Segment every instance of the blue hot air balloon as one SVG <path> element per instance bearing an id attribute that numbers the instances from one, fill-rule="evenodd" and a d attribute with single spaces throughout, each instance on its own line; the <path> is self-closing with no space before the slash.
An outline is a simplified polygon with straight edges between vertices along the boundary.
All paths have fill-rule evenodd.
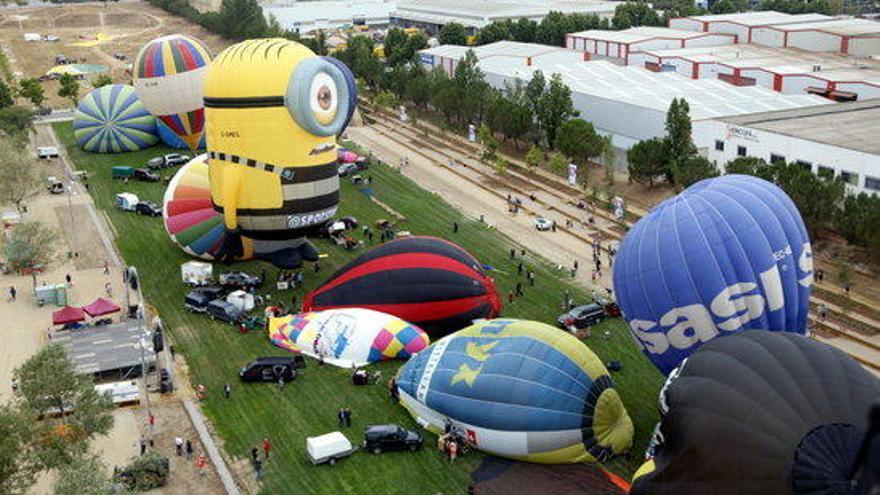
<path id="1" fill-rule="evenodd" d="M 618 302 L 633 334 L 651 361 L 666 375 L 702 344 L 716 337 L 751 329 L 805 333 L 812 276 L 812 252 L 805 226 L 792 200 L 777 186 L 758 178 L 740 175 L 728 175 L 702 181 L 657 206 L 634 226 L 621 243 L 615 262 L 613 280 Z"/>

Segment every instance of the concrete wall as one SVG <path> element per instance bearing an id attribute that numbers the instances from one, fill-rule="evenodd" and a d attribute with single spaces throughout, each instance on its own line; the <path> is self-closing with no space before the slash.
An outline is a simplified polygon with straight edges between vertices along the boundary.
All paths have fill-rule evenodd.
<path id="1" fill-rule="evenodd" d="M 668 27 L 674 29 L 686 30 L 688 31 L 703 32 L 703 22 L 692 19 L 684 18 L 674 18 L 670 19 Z"/>
<path id="2" fill-rule="evenodd" d="M 814 30 L 808 31 L 792 31 L 788 33 L 787 46 L 804 50 L 818 52 L 837 52 L 841 51 L 842 43 L 841 45 L 842 37 L 838 35 Z"/>
<path id="3" fill-rule="evenodd" d="M 784 32 L 766 27 L 759 27 L 752 30 L 752 42 L 756 44 L 772 47 L 781 47 L 785 46 Z"/>
<path id="4" fill-rule="evenodd" d="M 850 38 L 848 42 L 848 53 L 857 56 L 863 56 L 880 55 L 880 36 L 876 37 L 868 37 Z"/>
<path id="5" fill-rule="evenodd" d="M 708 25 L 709 32 L 732 34 L 737 36 L 737 43 L 748 43 L 750 27 L 729 22 L 713 22 Z"/>
<path id="6" fill-rule="evenodd" d="M 864 189 L 865 175 L 880 179 L 880 156 L 795 138 L 742 126 L 735 126 L 719 121 L 710 120 L 694 122 L 693 129 L 694 140 L 697 147 L 706 149 L 708 158 L 720 168 L 737 157 L 737 146 L 746 146 L 747 155 L 762 158 L 769 161 L 771 153 L 782 156 L 789 162 L 800 160 L 811 164 L 811 169 L 815 174 L 820 166 L 833 168 L 838 175 L 841 170 L 859 174 L 857 185 L 847 187 L 853 192 L 871 192 L 876 194 L 880 192 Z M 724 141 L 724 151 L 718 151 L 715 147 L 715 140 Z"/>

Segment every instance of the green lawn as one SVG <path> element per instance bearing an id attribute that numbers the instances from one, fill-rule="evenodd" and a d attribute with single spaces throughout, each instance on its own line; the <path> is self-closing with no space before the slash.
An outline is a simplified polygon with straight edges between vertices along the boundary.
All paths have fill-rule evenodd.
<path id="1" fill-rule="evenodd" d="M 75 147 L 70 123 L 55 124 L 55 129 L 76 167 L 89 172 L 90 189 L 98 207 L 106 212 L 118 235 L 116 242 L 126 262 L 138 267 L 146 297 L 159 311 L 179 354 L 185 355 L 194 383 L 205 383 L 210 393 L 203 407 L 232 456 L 243 457 L 265 435 L 274 443 L 272 461 L 268 464 L 262 493 L 354 493 L 461 494 L 470 481 L 470 473 L 478 464 L 481 456 L 473 455 L 450 467 L 431 447 L 417 453 L 396 453 L 377 456 L 360 453 L 334 467 L 311 467 L 305 455 L 305 437 L 337 429 L 335 412 L 343 405 L 353 408 L 354 427 L 346 433 L 353 442 L 360 443 L 361 429 L 365 424 L 395 422 L 413 429 L 416 425 L 402 407 L 392 404 L 384 386 L 353 387 L 346 371 L 331 366 L 319 367 L 311 360 L 304 376 L 280 392 L 271 385 L 238 385 L 237 369 L 254 357 L 286 353 L 272 346 L 262 332 L 242 336 L 237 330 L 184 310 L 182 300 L 187 288 L 180 282 L 179 265 L 188 259 L 167 237 L 160 219 L 143 217 L 114 208 L 114 194 L 127 190 L 144 199 L 161 202 L 165 186 L 135 182 L 127 184 L 110 180 L 111 165 L 141 166 L 149 157 L 170 151 L 159 147 L 145 151 L 119 155 L 86 154 Z M 370 170 L 376 197 L 408 218 L 401 227 L 415 234 L 436 235 L 454 240 L 496 270 L 492 273 L 503 295 L 517 282 L 516 266 L 507 255 L 513 241 L 475 221 L 466 218 L 437 196 L 426 192 L 388 166 L 380 165 Z M 596 327 L 587 344 L 605 361 L 619 359 L 625 367 L 613 377 L 637 430 L 632 454 L 608 463 L 607 467 L 627 479 L 640 463 L 641 453 L 657 420 L 656 399 L 662 378 L 636 347 L 622 320 L 615 318 Z M 525 284 L 526 295 L 504 310 L 504 316 L 554 323 L 566 289 L 580 301 L 586 300 L 584 292 L 574 288 L 546 262 L 528 252 L 527 258 L 537 274 L 537 288 L 531 289 Z M 316 274 L 307 266 L 305 287 L 295 290 L 299 301 L 331 272 L 364 250 L 349 252 L 320 239 L 316 244 L 328 256 L 320 261 L 321 272 Z M 341 215 L 354 215 L 364 224 L 391 217 L 345 180 L 342 186 Z M 277 271 L 262 262 L 247 262 L 230 267 L 256 273 L 266 267 L 272 280 Z M 401 363 L 383 363 L 375 365 L 387 379 Z M 233 384 L 233 399 L 226 402 L 219 391 L 225 381 Z M 272 294 L 273 299 L 289 302 L 290 294 Z M 460 223 L 460 232 L 452 235 L 452 221 Z M 599 337 L 607 329 L 612 333 L 608 340 Z M 434 446 L 428 437 L 426 446 Z"/>

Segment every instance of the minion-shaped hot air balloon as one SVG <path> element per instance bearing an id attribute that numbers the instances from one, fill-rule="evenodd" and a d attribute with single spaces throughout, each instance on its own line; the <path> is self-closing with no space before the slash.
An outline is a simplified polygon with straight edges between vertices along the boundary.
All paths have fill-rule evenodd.
<path id="1" fill-rule="evenodd" d="M 222 214 L 227 233 L 222 257 L 227 259 L 253 256 L 267 260 L 282 268 L 296 268 L 303 260 L 315 261 L 319 255 L 304 237 L 336 214 L 339 195 L 336 155 L 336 136 L 346 127 L 356 100 L 350 71 L 337 61 L 317 56 L 303 45 L 283 39 L 259 39 L 245 41 L 227 48 L 212 63 L 205 78 L 204 95 L 211 198 L 215 209 Z"/>

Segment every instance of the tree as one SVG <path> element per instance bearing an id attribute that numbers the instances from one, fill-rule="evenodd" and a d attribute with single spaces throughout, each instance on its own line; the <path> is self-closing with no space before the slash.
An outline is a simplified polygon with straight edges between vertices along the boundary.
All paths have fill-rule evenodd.
<path id="1" fill-rule="evenodd" d="M 667 133 L 665 138 L 666 150 L 664 154 L 667 163 L 667 167 L 671 175 L 667 174 L 667 178 L 670 182 L 675 183 L 675 175 L 678 168 L 683 166 L 691 158 L 696 155 L 696 148 L 692 139 L 692 126 L 689 111 L 689 106 L 684 98 L 674 98 L 667 113 L 665 128 Z"/>
<path id="2" fill-rule="evenodd" d="M 401 28 L 391 28 L 386 34 L 383 47 L 385 57 L 389 64 L 390 65 L 396 65 L 391 61 L 397 60 L 395 57 L 399 50 L 402 50 L 407 40 L 407 35 Z"/>
<path id="3" fill-rule="evenodd" d="M 635 1 L 627 1 L 616 6 L 612 21 L 613 28 L 618 30 L 627 29 L 631 27 L 646 26 L 664 26 L 663 21 L 650 4 L 644 1 L 637 0 Z"/>
<path id="4" fill-rule="evenodd" d="M 367 82 L 370 88 L 377 89 L 379 85 L 380 78 L 384 72 L 382 64 L 378 59 L 374 53 L 374 44 L 371 39 L 363 35 L 358 35 L 349 39 L 345 49 L 339 52 L 336 52 L 335 56 L 349 67 L 358 79 L 360 78 Z"/>
<path id="5" fill-rule="evenodd" d="M 606 184 L 609 186 L 613 186 L 615 181 L 615 173 L 614 168 L 615 152 L 611 135 L 601 136 L 602 142 L 602 151 L 601 153 L 605 175 Z"/>
<path id="6" fill-rule="evenodd" d="M 841 287 L 846 288 L 851 288 L 853 283 L 853 269 L 851 264 L 847 259 L 842 259 L 839 264 L 838 281 Z M 847 299 L 849 296 L 849 289 L 845 293 Z"/>
<path id="7" fill-rule="evenodd" d="M 463 46 L 467 44 L 467 35 L 466 28 L 461 24 L 452 22 L 443 25 L 439 32 L 439 36 L 438 38 L 441 45 L 456 45 Z"/>
<path id="8" fill-rule="evenodd" d="M 479 31 L 476 36 L 476 45 L 483 45 L 499 41 L 512 39 L 510 28 L 511 23 L 508 19 L 504 21 L 495 21 L 486 26 Z"/>
<path id="9" fill-rule="evenodd" d="M 628 168 L 630 180 L 641 183 L 646 182 L 652 187 L 657 178 L 666 174 L 667 170 L 666 161 L 664 156 L 665 150 L 665 146 L 663 141 L 657 138 L 641 141 L 633 146 L 627 153 L 627 159 L 629 164 Z"/>
<path id="10" fill-rule="evenodd" d="M 569 87 L 564 84 L 559 74 L 554 74 L 551 78 L 546 90 L 541 97 L 539 101 L 539 106 L 536 116 L 540 128 L 546 137 L 549 145 L 555 144 L 558 130 L 562 123 L 578 115 L 578 112 L 574 109 L 571 97 L 571 91 Z"/>
<path id="11" fill-rule="evenodd" d="M 876 258 L 880 260 L 880 209 L 880 196 L 863 193 L 856 194 L 850 194 L 845 197 L 842 208 L 838 211 L 835 225 L 837 230 L 845 237 L 848 242 L 868 248 L 870 253 Z"/>
<path id="12" fill-rule="evenodd" d="M 458 99 L 458 117 L 463 123 L 478 122 L 482 120 L 484 106 L 487 100 L 491 88 L 485 80 L 485 75 L 478 66 L 478 60 L 474 51 L 469 49 L 456 66 L 453 78 L 455 85 L 455 92 Z"/>
<path id="13" fill-rule="evenodd" d="M 567 167 L 567 162 L 565 158 L 561 153 L 555 153 L 550 156 L 549 165 L 550 169 L 555 173 L 561 175 L 566 173 Z"/>
<path id="14" fill-rule="evenodd" d="M 94 455 L 83 455 L 75 458 L 68 464 L 60 468 L 53 487 L 54 495 L 122 495 L 132 493 L 125 485 L 113 481 L 107 474 L 107 465 Z"/>
<path id="15" fill-rule="evenodd" d="M 515 146 L 519 147 L 519 139 L 523 138 L 532 129 L 534 118 L 529 103 L 525 95 L 525 88 L 521 80 L 517 78 L 512 84 L 505 82 L 505 88 L 504 92 L 494 91 L 486 115 L 486 121 L 493 131 L 501 132 L 507 139 L 513 139 Z"/>
<path id="16" fill-rule="evenodd" d="M 701 156 L 692 156 L 687 159 L 673 171 L 675 184 L 683 188 L 686 188 L 695 183 L 701 180 L 713 177 L 717 177 L 719 174 L 717 167 L 710 161 L 706 158 Z"/>
<path id="17" fill-rule="evenodd" d="M 89 443 L 94 436 L 107 433 L 113 425 L 113 403 L 108 397 L 97 392 L 90 376 L 77 373 L 72 362 L 60 344 L 50 344 L 31 357 L 19 368 L 14 371 L 14 377 L 18 381 L 22 408 L 33 420 L 43 416 L 40 426 L 42 439 L 38 454 L 41 462 L 46 468 L 57 468 L 68 464 L 87 451 Z M 56 415 L 58 419 L 49 419 Z"/>
<path id="18" fill-rule="evenodd" d="M 788 194 L 800 212 L 812 238 L 816 238 L 820 230 L 834 220 L 845 194 L 845 184 L 839 177 L 828 179 L 819 177 L 795 163 L 780 163 L 769 165 L 773 172 L 773 181 Z"/>
<path id="19" fill-rule="evenodd" d="M 5 237 L 3 244 L 3 250 L 9 268 L 16 271 L 48 266 L 54 259 L 57 252 L 57 243 L 58 237 L 55 231 L 38 221 L 31 221 L 20 224 L 14 228 L 9 236 Z"/>
<path id="20" fill-rule="evenodd" d="M 33 130 L 33 123 L 35 116 L 34 112 L 27 108 L 15 105 L 7 108 L 0 109 L 0 134 L 19 140 L 27 139 L 27 132 Z"/>
<path id="21" fill-rule="evenodd" d="M 40 107 L 45 99 L 43 87 L 37 79 L 33 78 L 28 78 L 20 80 L 19 84 L 19 95 L 29 100 L 36 107 Z"/>
<path id="22" fill-rule="evenodd" d="M 510 23 L 509 29 L 512 39 L 518 42 L 533 43 L 535 40 L 536 32 L 538 24 L 536 22 L 526 18 L 520 18 L 518 21 Z"/>
<path id="23" fill-rule="evenodd" d="M 433 88 L 433 80 L 425 70 L 421 64 L 414 64 L 407 81 L 404 90 L 406 98 L 415 104 L 422 107 L 426 106 L 430 99 Z"/>
<path id="24" fill-rule="evenodd" d="M 524 161 L 531 167 L 538 167 L 543 160 L 544 156 L 543 152 L 538 147 L 533 145 L 528 151 L 524 157 Z"/>
<path id="25" fill-rule="evenodd" d="M 263 37 L 268 29 L 267 21 L 257 0 L 222 0 L 218 18 L 219 34 L 228 38 L 238 40 Z"/>
<path id="26" fill-rule="evenodd" d="M 592 124 L 582 119 L 573 119 L 567 121 L 560 126 L 555 143 L 557 148 L 576 162 L 581 164 L 585 164 L 591 159 L 601 154 L 603 146 L 602 138 L 596 133 Z"/>
<path id="27" fill-rule="evenodd" d="M 17 409 L 8 404 L 0 406 L 0 493 L 9 494 L 23 494 L 35 482 L 35 474 L 41 470 L 34 452 L 34 447 L 38 444 L 39 440 L 36 434 L 35 424 L 27 418 Z"/>
<path id="28" fill-rule="evenodd" d="M 14 103 L 13 94 L 11 88 L 0 78 L 0 109 L 6 108 L 12 106 Z"/>
<path id="29" fill-rule="evenodd" d="M 37 164 L 30 151 L 12 139 L 0 139 L 0 201 L 4 204 L 13 204 L 21 213 L 24 201 L 38 194 L 42 186 L 41 178 L 37 170 Z"/>
<path id="30" fill-rule="evenodd" d="M 69 99 L 74 107 L 77 103 L 80 88 L 80 84 L 74 76 L 65 73 L 61 75 L 59 79 L 60 87 L 58 93 L 59 96 Z"/>
<path id="31" fill-rule="evenodd" d="M 750 7 L 748 0 L 719 0 L 710 5 L 709 11 L 713 14 L 724 14 L 748 11 Z"/>
<path id="32" fill-rule="evenodd" d="M 493 162 L 493 166 L 497 174 L 502 176 L 507 175 L 507 171 L 511 163 L 507 160 L 499 157 Z"/>
<path id="33" fill-rule="evenodd" d="M 477 136 L 483 147 L 482 158 L 484 160 L 493 160 L 496 158 L 496 154 L 499 144 L 495 138 L 492 131 L 488 126 L 484 124 L 479 127 L 477 131 Z"/>
<path id="34" fill-rule="evenodd" d="M 390 109 L 396 107 L 399 103 L 399 101 L 395 95 L 389 91 L 385 90 L 387 91 L 382 91 L 376 95 L 374 101 L 376 105 L 382 108 Z"/>
<path id="35" fill-rule="evenodd" d="M 96 77 L 92 83 L 93 88 L 97 88 L 108 85 L 113 84 L 112 78 L 108 74 L 103 74 Z"/>

